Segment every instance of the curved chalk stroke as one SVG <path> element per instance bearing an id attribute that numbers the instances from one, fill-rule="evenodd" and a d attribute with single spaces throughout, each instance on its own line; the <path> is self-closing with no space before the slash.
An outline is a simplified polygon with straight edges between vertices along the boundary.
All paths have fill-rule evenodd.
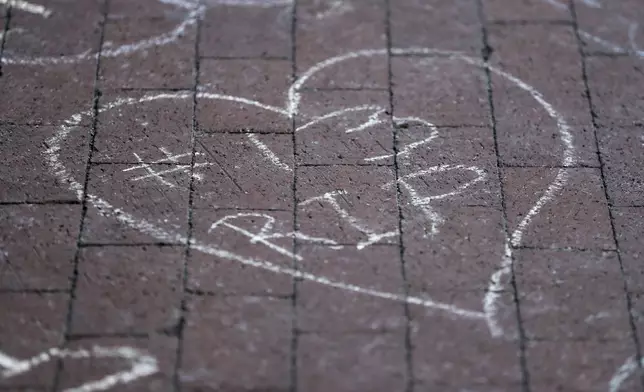
<path id="1" fill-rule="evenodd" d="M 278 265 L 269 261 L 243 256 L 218 246 L 193 239 L 189 245 L 194 249 L 214 256 L 270 271 L 344 290 L 390 300 L 398 301 L 443 311 L 465 318 L 478 319 L 486 323 L 492 336 L 498 337 L 503 336 L 504 332 L 498 320 L 500 293 L 504 288 L 504 278 L 511 272 L 513 260 L 513 248 L 520 245 L 526 229 L 547 203 L 553 200 L 557 192 L 566 184 L 568 176 L 566 167 L 575 164 L 575 151 L 569 126 L 561 114 L 535 89 L 521 80 L 482 61 L 457 52 L 425 48 L 394 48 L 390 51 L 394 55 L 436 55 L 456 61 L 460 61 L 482 69 L 487 69 L 492 73 L 508 81 L 531 96 L 556 122 L 560 140 L 563 146 L 562 167 L 558 171 L 554 181 L 547 186 L 537 201 L 524 213 L 524 217 L 515 228 L 511 228 L 504 245 L 504 254 L 496 270 L 489 279 L 489 286 L 483 299 L 482 310 L 465 309 L 449 303 L 437 301 L 427 297 L 409 296 L 381 291 Z M 154 222 L 139 218 L 95 194 L 83 195 L 83 185 L 74 178 L 61 160 L 60 153 L 63 141 L 77 129 L 82 117 L 92 115 L 89 111 L 72 116 L 47 143 L 49 147 L 44 153 L 52 174 L 68 185 L 81 201 L 85 195 L 88 202 L 100 211 L 103 215 L 112 217 L 131 227 L 163 241 L 187 244 L 189 239 L 183 234 Z M 289 88 L 285 108 L 272 106 L 241 97 L 202 92 L 198 93 L 199 98 L 237 102 L 246 105 L 252 105 L 291 118 L 299 116 L 300 90 L 311 76 L 328 67 L 355 58 L 388 55 L 387 49 L 371 49 L 353 52 L 328 59 L 312 67 Z M 192 95 L 188 93 L 171 93 L 146 96 L 140 99 L 122 99 L 100 108 L 101 112 L 114 109 L 122 105 L 138 104 L 163 99 L 191 99 Z M 481 180 L 485 174 L 478 167 L 458 167 L 428 168 L 429 172 L 438 172 L 459 169 L 468 170 L 475 174 L 469 186 Z M 278 168 L 289 170 L 266 145 L 254 143 L 260 152 Z M 414 121 L 428 126 L 435 131 L 432 124 L 415 116 L 405 119 L 392 119 L 395 121 Z M 375 108 L 367 123 L 375 124 L 382 120 L 374 113 L 380 109 Z M 249 238 L 265 243 L 267 238 L 248 232 Z M 269 243 L 274 249 L 283 254 L 290 251 Z M 371 233 L 375 235 L 391 235 L 391 233 Z M 424 203 L 429 203 L 430 198 L 422 198 Z M 409 148 L 398 153 L 410 153 Z M 319 119 L 311 118 L 307 120 L 314 122 Z M 327 116 L 333 117 L 340 114 L 334 113 Z M 360 107 L 346 110 L 362 110 Z M 433 135 L 425 143 L 430 143 Z M 228 227 L 234 225 L 228 221 Z"/>
<path id="2" fill-rule="evenodd" d="M 0 351 L 0 379 L 7 379 L 25 373 L 42 364 L 57 359 L 113 358 L 119 358 L 124 360 L 130 365 L 129 369 L 115 372 L 107 375 L 97 380 L 89 381 L 78 386 L 65 389 L 61 392 L 90 392 L 106 390 L 120 384 L 125 384 L 158 372 L 157 360 L 153 357 L 142 353 L 134 348 L 126 347 L 107 347 L 95 346 L 90 349 L 76 349 L 76 350 L 52 348 L 29 359 L 21 360 L 8 356 Z"/>
<path id="3" fill-rule="evenodd" d="M 171 30 L 165 33 L 142 40 L 128 44 L 121 45 L 114 48 L 104 48 L 101 52 L 101 57 L 115 57 L 129 54 L 154 47 L 166 45 L 175 41 L 184 34 L 188 27 L 195 24 L 197 20 L 205 12 L 205 7 L 195 1 L 185 0 L 157 0 L 161 3 L 172 5 L 184 10 L 186 13 L 185 17 Z M 43 65 L 72 64 L 86 60 L 97 59 L 98 53 L 91 50 L 72 55 L 56 56 L 44 56 L 34 57 L 13 55 L 5 50 L 4 54 L 0 61 L 4 64 Z M 47 11 L 53 14 L 53 11 L 49 10 Z"/>

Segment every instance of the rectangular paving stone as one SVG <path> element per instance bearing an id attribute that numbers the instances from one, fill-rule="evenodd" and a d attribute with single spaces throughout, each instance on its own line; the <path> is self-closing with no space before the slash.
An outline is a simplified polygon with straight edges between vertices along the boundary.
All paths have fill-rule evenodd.
<path id="1" fill-rule="evenodd" d="M 195 177 L 194 187 L 195 192 L 194 207 L 200 209 L 204 208 L 269 209 L 292 209 L 293 199 L 293 156 L 291 135 L 214 133 L 197 138 L 195 170 L 199 175 Z"/>
<path id="2" fill-rule="evenodd" d="M 292 133 L 291 119 L 279 110 L 284 110 L 287 99 L 287 91 L 290 85 L 292 71 L 290 61 L 249 59 L 210 60 L 205 59 L 200 62 L 200 87 L 205 92 L 198 95 L 197 100 L 197 118 L 200 129 L 207 131 L 242 131 L 246 130 L 265 131 L 280 133 Z M 251 100 L 256 103 L 249 103 L 239 102 L 240 98 L 246 100 Z M 263 108 L 257 104 L 272 106 L 273 110 Z M 212 91 L 217 94 L 219 98 L 207 94 Z M 230 98 L 219 97 L 223 95 Z M 243 74 L 243 78 L 238 77 Z"/>
<path id="3" fill-rule="evenodd" d="M 391 235 L 384 235 L 398 230 L 398 216 L 395 187 L 381 187 L 394 180 L 393 168 L 385 167 L 351 166 L 335 165 L 337 166 L 312 166 L 299 168 L 297 174 L 298 230 L 308 235 L 334 241 L 340 244 L 359 244 L 366 245 L 371 242 L 396 243 L 397 239 Z M 376 236 L 381 236 L 380 240 L 376 242 Z"/>
<path id="4" fill-rule="evenodd" d="M 642 348 L 642 340 L 644 337 L 644 292 L 640 287 L 636 286 L 631 289 L 629 286 L 630 293 L 629 294 L 632 306 L 631 310 L 631 314 L 633 319 L 635 330 L 640 347 L 640 353 Z"/>
<path id="5" fill-rule="evenodd" d="M 552 340 L 581 339 L 593 339 L 599 337 L 603 339 L 628 339 L 631 333 L 625 294 L 619 261 L 615 252 L 535 250 L 520 249 L 515 252 L 515 268 L 524 328 L 528 337 Z"/>
<path id="6" fill-rule="evenodd" d="M 502 214 L 500 210 L 482 207 L 449 207 L 433 206 L 434 211 L 441 215 L 444 221 L 436 227 L 437 232 L 432 235 L 432 222 L 416 209 L 407 207 L 403 211 L 403 228 L 404 258 L 408 284 L 416 290 L 426 291 L 459 290 L 467 291 L 484 290 L 488 289 L 490 277 L 501 265 L 504 252 L 505 236 L 502 224 Z"/>
<path id="7" fill-rule="evenodd" d="M 31 358 L 61 344 L 63 339 L 67 310 L 68 294 L 47 294 L 3 293 L 0 296 L 0 306 L 3 310 L 3 321 L 0 325 L 0 345 L 3 353 L 17 359 L 24 360 Z M 0 380 L 0 385 L 4 387 L 35 386 L 51 386 L 56 368 L 56 363 L 51 361 L 42 364 L 29 372 Z"/>
<path id="8" fill-rule="evenodd" d="M 247 264 L 259 261 L 289 270 L 294 266 L 293 241 L 293 221 L 292 210 L 286 211 L 218 210 L 204 208 L 193 210 L 193 234 L 195 241 L 201 245 L 191 250 L 188 265 L 188 285 L 191 289 L 223 295 L 287 296 L 293 294 L 293 283 L 290 275 Z"/>
<path id="9" fill-rule="evenodd" d="M 296 119 L 296 140 L 297 146 L 296 157 L 299 164 L 393 164 L 393 131 L 388 113 L 389 101 L 388 94 L 384 91 L 301 91 L 300 110 L 301 116 Z M 372 157 L 391 156 L 373 161 Z"/>
<path id="10" fill-rule="evenodd" d="M 419 117 L 438 126 L 447 125 L 471 125 L 484 126 L 489 125 L 489 113 L 485 75 L 480 68 L 466 63 L 461 60 L 444 57 L 392 57 L 393 96 L 394 116 L 399 117 Z"/>
<path id="11" fill-rule="evenodd" d="M 193 392 L 207 390 L 288 390 L 290 383 L 291 361 L 291 341 L 292 317 L 291 300 L 251 297 L 192 297 L 184 336 L 184 346 L 180 374 L 180 379 L 183 390 Z"/>
<path id="12" fill-rule="evenodd" d="M 148 18 L 144 19 L 130 17 L 106 22 L 100 72 L 100 82 L 102 87 L 123 88 L 192 88 L 194 84 L 194 65 L 196 30 L 194 25 L 187 26 L 177 38 L 170 43 L 145 48 L 121 55 L 115 55 L 123 45 L 134 45 L 138 42 L 142 42 L 151 37 L 161 36 L 176 28 L 179 21 L 172 19 Z"/>
<path id="13" fill-rule="evenodd" d="M 500 188 L 497 173 L 493 134 L 491 128 L 454 127 L 436 128 L 412 126 L 405 128 L 401 128 L 397 133 L 398 166 L 401 197 L 401 204 L 418 212 L 421 205 L 434 206 L 500 206 Z"/>
<path id="14" fill-rule="evenodd" d="M 315 392 L 320 391 L 353 391 L 357 390 L 370 391 L 401 391 L 405 389 L 406 382 L 404 334 L 400 331 L 395 333 L 377 334 L 305 334 L 299 336 L 297 358 L 298 390 Z"/>
<path id="15" fill-rule="evenodd" d="M 386 14 L 382 4 L 368 0 L 360 0 L 349 2 L 321 2 L 314 0 L 306 0 L 297 3 L 297 19 L 295 49 L 297 73 L 300 78 L 313 66 L 330 58 L 365 49 L 377 49 L 386 47 Z M 361 56 L 344 61 L 315 73 L 303 87 L 332 88 L 375 88 L 388 86 L 387 61 L 383 54 L 373 56 Z"/>
<path id="16" fill-rule="evenodd" d="M 485 15 L 488 21 L 518 21 L 533 20 L 556 21 L 560 20 L 567 21 L 571 19 L 568 7 L 569 0 L 555 0 L 551 1 L 543 0 L 520 0 L 516 1 L 496 0 L 483 0 L 484 9 Z"/>
<path id="17" fill-rule="evenodd" d="M 269 57 L 280 57 L 289 58 L 291 53 L 292 9 L 284 1 L 284 5 L 269 5 L 265 7 L 255 7 L 231 4 L 229 5 L 213 3 L 208 3 L 203 19 L 199 45 L 201 56 L 226 57 L 246 57 L 250 58 Z"/>
<path id="18" fill-rule="evenodd" d="M 598 123 L 605 126 L 612 125 L 642 125 L 644 100 L 638 87 L 644 82 L 644 76 L 640 59 L 633 57 L 617 57 L 599 56 L 587 58 L 587 70 L 590 90 Z"/>
<path id="19" fill-rule="evenodd" d="M 97 0 L 84 1 L 80 4 L 63 0 L 49 0 L 41 4 L 45 9 L 41 12 L 34 12 L 19 6 L 14 6 L 11 13 L 11 32 L 6 38 L 4 53 L 7 58 L 21 58 L 26 60 L 46 57 L 50 58 L 49 64 L 56 64 L 56 57 L 65 56 L 75 57 L 84 53 L 88 58 L 93 57 L 89 54 L 97 53 L 100 40 L 103 1 Z M 76 23 L 68 23 L 72 19 Z M 42 12 L 47 13 L 46 17 Z"/>
<path id="20" fill-rule="evenodd" d="M 332 287 L 305 279 L 297 283 L 298 328 L 303 331 L 348 333 L 353 332 L 370 332 L 399 329 L 405 325 L 406 321 L 402 302 L 379 298 L 370 295 L 357 293 L 338 287 Z M 355 285 L 367 289 L 402 296 L 404 292 L 404 283 L 402 279 L 402 266 L 400 260 L 400 252 L 397 246 L 389 245 L 375 245 L 360 250 L 353 246 L 348 246 L 336 250 L 326 245 L 298 245 L 298 255 L 303 258 L 296 263 L 300 271 L 331 280 L 344 285 Z"/>
<path id="21" fill-rule="evenodd" d="M 622 207 L 612 209 L 614 221 L 616 236 L 621 254 L 623 271 L 628 283 L 629 290 L 636 292 L 644 292 L 644 271 L 641 266 L 644 255 L 641 239 L 644 234 L 644 222 L 641 220 L 644 213 L 644 208 L 638 207 L 628 208 Z"/>
<path id="22" fill-rule="evenodd" d="M 567 178 L 565 184 L 545 203 L 522 231 L 521 245 L 543 247 L 568 247 L 588 249 L 611 249 L 615 247 L 605 198 L 599 170 L 587 168 L 581 169 L 510 168 L 505 168 L 503 172 L 503 176 L 509 228 L 513 233 L 526 215 L 538 202 L 557 179 L 558 173 L 563 173 L 559 178 Z"/>
<path id="23" fill-rule="evenodd" d="M 4 159 L 5 164 L 0 169 L 0 201 L 7 202 L 77 201 L 77 195 L 70 188 L 68 184 L 64 183 L 52 173 L 52 167 L 49 160 L 52 156 L 45 153 L 55 145 L 50 140 L 61 131 L 60 127 L 27 125 L 0 124 L 0 154 Z M 78 181 L 82 182 L 85 176 L 87 157 L 89 150 L 87 145 L 89 129 L 81 126 L 70 129 L 68 136 L 57 144 L 59 148 L 56 153 L 59 162 L 65 167 L 67 174 Z"/>
<path id="24" fill-rule="evenodd" d="M 0 289 L 22 290 L 27 289 L 68 289 L 72 273 L 81 215 L 81 205 L 5 205 L 0 208 L 0 260 L 2 261 L 0 269 Z"/>
<path id="25" fill-rule="evenodd" d="M 0 101 L 0 113 L 3 113 L 2 121 L 20 124 L 60 124 L 75 114 L 90 110 L 93 106 L 93 85 L 95 77 L 96 65 L 95 60 L 89 60 L 70 65 L 62 64 L 52 67 L 45 67 L 37 65 L 4 64 L 2 68 L 3 76 L 0 80 L 0 92 L 4 98 Z"/>
<path id="26" fill-rule="evenodd" d="M 478 12 L 478 6 L 476 2 L 471 0 L 458 0 L 450 3 L 436 2 L 427 2 L 420 0 L 399 0 L 390 3 L 390 16 L 392 45 L 397 48 L 420 47 L 461 51 L 476 53 L 482 47 L 481 28 Z"/>
<path id="27" fill-rule="evenodd" d="M 101 107 L 98 117 L 94 147 L 93 162 L 134 163 L 161 163 L 168 164 L 175 163 L 190 164 L 192 152 L 191 138 L 192 132 L 193 102 L 192 93 L 130 92 L 108 91 L 102 96 Z"/>
<path id="28" fill-rule="evenodd" d="M 608 2 L 591 2 L 580 0 L 575 0 L 575 8 L 580 36 L 585 45 L 585 51 L 593 53 L 625 53 L 638 51 L 644 41 L 641 29 L 638 29 L 637 24 L 644 16 L 640 3 L 635 0 L 624 0 Z"/>
<path id="29" fill-rule="evenodd" d="M 643 145 L 641 128 L 598 128 L 600 149 L 603 159 L 605 178 L 607 185 L 610 202 L 615 205 L 625 206 L 634 205 L 644 205 L 644 184 L 642 180 L 644 173 L 644 160 L 642 156 Z"/>
<path id="30" fill-rule="evenodd" d="M 90 202 L 86 215 L 82 240 L 87 243 L 109 243 L 126 244 L 152 242 L 180 242 L 177 236 L 185 236 L 188 227 L 187 216 L 189 189 L 189 165 L 163 165 L 159 164 L 144 166 L 140 165 L 102 164 L 91 167 L 88 188 L 88 192 L 110 204 L 113 208 L 100 210 Z M 128 226 L 124 221 L 118 219 L 118 215 L 114 213 L 114 208 L 129 214 L 139 223 L 143 220 L 168 234 L 168 238 L 161 239 Z"/>
<path id="31" fill-rule="evenodd" d="M 635 354 L 635 350 L 630 340 L 610 341 L 584 340 L 582 341 L 547 342 L 531 342 L 527 347 L 526 351 L 528 370 L 530 377 L 531 390 L 542 392 L 551 391 L 606 391 L 610 381 L 620 367 L 625 363 L 627 359 Z M 640 379 L 637 371 L 622 383 L 620 391 L 637 391 L 641 389 Z"/>
<path id="32" fill-rule="evenodd" d="M 168 392 L 173 390 L 173 381 L 177 342 L 177 338 L 161 335 L 151 335 L 145 338 L 111 337 L 85 338 L 66 345 L 67 350 L 86 350 L 90 351 L 95 347 L 110 349 L 128 348 L 136 350 L 137 354 L 151 357 L 156 361 L 157 371 L 153 374 L 138 378 L 126 383 L 117 384 L 113 388 L 120 391 L 129 392 Z M 89 359 L 65 360 L 60 376 L 60 383 L 61 389 L 74 388 L 90 381 L 98 380 L 110 375 L 127 369 L 129 361 L 118 358 L 99 358 L 95 356 Z"/>
<path id="33" fill-rule="evenodd" d="M 182 268 L 185 258 L 185 247 L 131 246 L 102 246 L 82 249 L 79 261 L 79 270 L 71 329 L 72 333 L 81 334 L 140 333 L 156 331 L 174 326 L 179 321 L 179 305 L 182 294 L 181 289 Z"/>
<path id="34" fill-rule="evenodd" d="M 598 166 L 589 105 L 583 79 L 581 58 L 572 26 L 518 25 L 514 26 L 494 26 L 489 29 L 489 41 L 494 51 L 491 58 L 492 64 L 527 84 L 544 98 L 565 122 L 569 124 L 576 164 Z M 565 144 L 558 118 L 549 113 L 547 109 L 538 102 L 530 92 L 520 88 L 516 83 L 492 72 L 492 84 L 500 157 L 505 165 L 531 165 L 535 166 L 562 165 L 565 156 L 573 153 Z"/>
<path id="35" fill-rule="evenodd" d="M 462 318 L 448 313 L 438 313 L 424 308 L 411 306 L 410 310 L 412 323 L 411 343 L 414 372 L 419 390 L 439 390 L 452 391 L 471 390 L 494 391 L 515 391 L 521 382 L 521 373 L 519 355 L 519 343 L 510 336 L 495 339 L 491 336 L 484 319 L 475 320 Z"/>

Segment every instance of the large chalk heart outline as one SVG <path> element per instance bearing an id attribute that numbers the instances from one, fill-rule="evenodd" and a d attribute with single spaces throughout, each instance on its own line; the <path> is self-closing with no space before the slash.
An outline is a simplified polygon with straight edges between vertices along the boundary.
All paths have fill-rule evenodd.
<path id="1" fill-rule="evenodd" d="M 459 317 L 481 320 L 486 323 L 492 337 L 504 337 L 504 331 L 498 318 L 499 303 L 507 278 L 513 268 L 513 248 L 521 245 L 525 230 L 546 204 L 552 201 L 568 181 L 568 172 L 566 168 L 574 165 L 576 160 L 572 134 L 570 127 L 562 115 L 533 87 L 516 77 L 481 60 L 469 57 L 459 52 L 427 48 L 392 48 L 390 52 L 385 49 L 370 49 L 353 52 L 327 59 L 313 66 L 291 85 L 287 93 L 287 99 L 284 107 L 276 107 L 242 97 L 204 92 L 197 92 L 198 98 L 226 101 L 260 108 L 292 119 L 299 115 L 300 91 L 308 80 L 318 72 L 351 59 L 389 55 L 437 55 L 484 69 L 504 79 L 530 95 L 556 123 L 560 141 L 563 147 L 561 166 L 552 182 L 544 189 L 536 202 L 522 214 L 523 218 L 514 228 L 510 228 L 504 242 L 504 251 L 498 266 L 489 277 L 489 284 L 482 301 L 482 310 L 466 309 L 426 297 L 406 296 L 396 293 L 381 291 L 279 265 L 269 261 L 244 256 L 206 242 L 192 239 L 189 244 L 194 250 L 253 267 L 351 292 L 425 307 L 447 312 Z M 73 177 L 61 159 L 60 153 L 63 143 L 77 128 L 84 116 L 90 116 L 92 112 L 83 112 L 70 117 L 66 122 L 48 142 L 49 147 L 44 153 L 52 174 L 69 187 L 81 201 L 85 199 L 104 215 L 112 217 L 129 226 L 161 241 L 188 244 L 188 239 L 181 233 L 138 217 L 134 214 L 116 206 L 98 195 L 92 194 L 84 195 L 83 185 Z M 151 94 L 139 99 L 121 99 L 106 105 L 100 111 L 108 111 L 123 105 L 130 105 L 164 99 L 192 99 L 194 95 L 186 93 Z M 616 373 L 609 387 L 609 391 L 618 391 L 621 384 L 635 370 L 629 359 Z M 259 242 L 283 254 L 290 255 L 289 250 L 280 247 L 255 233 L 245 233 L 251 242 Z M 275 165 L 284 166 L 266 145 L 260 145 L 259 149 L 276 159 Z M 243 229 L 226 222 L 216 222 L 213 227 L 223 223 L 243 233 Z M 412 120 L 432 126 L 429 122 L 418 118 Z M 408 186 L 403 179 L 399 179 L 401 187 Z M 434 167 L 435 171 L 455 169 Z M 263 230 L 269 226 L 271 218 L 267 216 L 267 222 Z M 442 196 L 421 198 L 428 201 Z M 326 116 L 311 120 L 314 122 Z M 369 126 L 369 121 L 362 126 Z M 325 117 L 337 115 L 332 113 Z M 460 167 L 467 170 L 475 169 Z M 374 116 L 373 122 L 378 121 Z"/>
<path id="2" fill-rule="evenodd" d="M 472 58 L 458 52 L 426 48 L 415 48 L 399 49 L 395 48 L 390 51 L 395 55 L 437 55 L 483 68 L 509 81 L 532 96 L 535 100 L 556 122 L 560 138 L 564 148 L 561 166 L 553 182 L 549 184 L 535 204 L 523 214 L 523 218 L 506 239 L 504 255 L 497 269 L 490 278 L 490 284 L 483 302 L 483 311 L 464 309 L 427 298 L 408 296 L 379 291 L 280 266 L 269 261 L 248 258 L 202 241 L 192 240 L 190 246 L 196 250 L 219 257 L 247 265 L 345 290 L 437 309 L 453 313 L 463 317 L 485 320 L 493 336 L 500 336 L 504 333 L 496 318 L 499 296 L 503 288 L 503 277 L 509 273 L 512 263 L 512 248 L 521 244 L 523 234 L 525 229 L 546 203 L 552 200 L 567 181 L 567 172 L 565 167 L 573 165 L 575 161 L 575 155 L 570 128 L 563 116 L 554 109 L 536 89 L 517 78 L 480 60 Z M 115 206 L 111 203 L 98 195 L 90 194 L 84 195 L 83 185 L 73 177 L 62 161 L 60 154 L 62 144 L 77 127 L 85 116 L 93 115 L 90 110 L 70 117 L 66 122 L 48 142 L 49 148 L 44 152 L 51 172 L 71 189 L 82 200 L 85 196 L 89 202 L 105 215 L 113 217 L 133 228 L 152 236 L 159 240 L 185 244 L 189 241 L 183 234 L 137 217 L 133 214 Z M 311 77 L 322 70 L 351 59 L 387 55 L 387 49 L 369 49 L 350 53 L 328 59 L 313 66 L 291 85 L 288 91 L 285 107 L 270 106 L 247 98 L 213 93 L 201 92 L 197 93 L 199 98 L 227 101 L 256 107 L 282 115 L 288 118 L 293 118 L 299 114 L 300 98 L 300 90 Z M 108 111 L 123 105 L 128 105 L 164 99 L 192 99 L 192 93 L 168 93 L 151 95 L 138 99 L 122 99 L 105 105 L 100 111 Z"/>
<path id="3" fill-rule="evenodd" d="M 94 346 L 90 350 L 80 349 L 75 350 L 52 348 L 30 358 L 22 360 L 8 356 L 0 351 L 0 379 L 6 379 L 23 374 L 45 363 L 59 359 L 113 358 L 120 358 L 129 363 L 130 368 L 125 370 L 118 370 L 99 379 L 86 382 L 77 386 L 66 389 L 62 392 L 89 392 L 107 390 L 119 384 L 125 384 L 153 374 L 158 371 L 157 361 L 154 357 L 146 355 L 135 349 L 128 347 L 108 347 Z"/>

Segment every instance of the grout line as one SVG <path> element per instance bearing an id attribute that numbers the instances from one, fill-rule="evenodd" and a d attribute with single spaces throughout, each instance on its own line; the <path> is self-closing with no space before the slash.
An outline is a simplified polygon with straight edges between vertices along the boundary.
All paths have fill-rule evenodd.
<path id="1" fill-rule="evenodd" d="M 388 113 L 389 121 L 392 126 L 392 133 L 394 164 L 394 179 L 396 186 L 396 201 L 398 216 L 398 244 L 401 276 L 403 283 L 403 290 L 405 299 L 409 297 L 409 286 L 405 258 L 404 259 L 405 249 L 403 223 L 403 212 L 401 202 L 402 193 L 399 180 L 400 176 L 399 163 L 399 127 L 395 126 L 394 117 L 394 104 L 393 83 L 392 58 L 391 0 L 384 0 L 385 10 L 385 19 L 387 54 L 387 82 L 389 110 Z M 416 385 L 416 379 L 413 366 L 414 354 L 412 339 L 411 316 L 409 303 L 405 300 L 402 305 L 405 318 L 404 336 L 406 383 L 405 388 L 405 392 L 414 392 Z"/>
<path id="2" fill-rule="evenodd" d="M 291 299 L 292 313 L 291 335 L 290 358 L 290 392 L 297 392 L 299 383 L 298 360 L 299 335 L 298 320 L 298 278 L 292 277 L 292 290 L 293 294 Z M 295 115 L 291 113 L 291 126 L 293 157 L 292 197 L 293 205 L 292 211 L 293 221 L 293 230 L 298 231 L 298 223 L 297 176 L 299 168 L 298 161 L 296 130 L 296 124 Z M 298 0 L 293 0 L 291 12 L 291 51 L 290 55 L 291 65 L 291 84 L 295 83 L 297 76 L 297 41 L 296 39 Z M 298 243 L 294 235 L 292 242 L 292 255 L 298 255 Z M 299 266 L 297 258 L 293 256 L 292 263 L 292 267 L 295 271 L 299 271 Z"/>
<path id="3" fill-rule="evenodd" d="M 189 273 L 189 264 L 192 253 L 191 245 L 194 233 L 194 205 L 195 181 L 194 173 L 196 157 L 198 124 L 197 117 L 197 112 L 200 70 L 199 43 L 201 37 L 202 21 L 199 17 L 196 22 L 196 30 L 194 51 L 192 102 L 191 152 L 189 190 L 189 194 L 187 210 L 188 219 L 187 240 L 185 245 L 184 262 L 180 272 L 181 276 L 181 289 L 182 295 L 179 308 L 180 314 L 176 332 L 178 340 L 173 375 L 173 388 L 175 392 L 180 392 L 182 389 L 180 378 L 180 372 L 184 351 L 184 344 L 186 323 L 186 319 L 189 311 L 188 306 L 189 295 L 188 291 Z"/>
<path id="4" fill-rule="evenodd" d="M 490 119 L 493 133 L 497 170 L 497 178 L 499 183 L 502 209 L 502 223 L 505 236 L 507 242 L 511 237 L 507 214 L 507 206 L 502 175 L 502 160 L 500 154 L 496 116 L 493 94 L 492 77 L 489 67 L 485 65 L 484 69 L 487 86 L 487 98 L 490 111 Z M 517 325 L 519 337 L 519 362 L 522 378 L 522 388 L 523 392 L 530 392 L 531 388 L 530 383 L 530 377 L 527 364 L 527 338 L 522 318 L 519 293 L 514 264 L 515 260 L 514 254 L 511 254 L 511 262 L 510 266 L 511 276 L 511 285 L 514 299 Z M 487 65 L 491 54 L 493 50 L 489 44 L 486 17 L 482 0 L 477 0 L 477 4 L 479 19 L 481 26 L 481 32 L 483 48 L 481 52 L 481 60 Z"/>
<path id="5" fill-rule="evenodd" d="M 600 166 L 600 172 L 604 194 L 606 202 L 613 239 L 616 247 L 616 253 L 619 264 L 623 282 L 626 306 L 631 332 L 631 337 L 635 346 L 636 362 L 639 370 L 640 382 L 640 390 L 644 392 L 644 375 L 642 363 L 642 348 L 640 344 L 633 312 L 633 303 L 628 286 L 628 281 L 624 267 L 614 220 L 613 209 L 609 206 L 612 204 L 608 190 L 605 173 L 605 164 L 602 157 L 597 129 L 598 130 L 597 117 L 591 93 L 588 77 L 586 56 L 583 49 L 583 41 L 581 38 L 578 23 L 577 14 L 574 1 L 570 1 L 569 10 L 573 20 L 573 25 L 578 47 L 578 52 L 581 58 L 581 71 L 587 100 L 593 126 L 593 133 L 596 152 Z"/>
<path id="6" fill-rule="evenodd" d="M 66 338 L 70 333 L 76 297 L 76 292 L 79 276 L 80 257 L 82 248 L 81 244 L 88 210 L 88 190 L 90 178 L 91 166 L 97 130 L 99 107 L 99 103 L 101 96 L 101 91 L 99 87 L 99 80 L 101 65 L 102 52 L 105 39 L 105 26 L 109 10 L 110 0 L 102 0 L 102 12 L 100 24 L 100 33 L 98 49 L 96 56 L 96 63 L 94 79 L 93 107 L 92 122 L 90 130 L 89 150 L 86 160 L 85 174 L 81 204 L 82 210 L 79 225 L 80 226 L 76 243 L 76 250 L 74 255 L 72 276 L 70 278 L 70 292 L 67 313 L 65 322 L 63 344 L 65 345 L 69 342 Z M 59 358 L 57 365 L 52 386 L 52 391 L 55 392 L 59 390 L 63 368 L 63 361 Z"/>

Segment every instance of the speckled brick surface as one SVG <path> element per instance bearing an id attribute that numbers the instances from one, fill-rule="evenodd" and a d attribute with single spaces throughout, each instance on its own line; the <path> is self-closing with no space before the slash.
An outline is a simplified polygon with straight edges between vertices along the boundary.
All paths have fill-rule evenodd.
<path id="1" fill-rule="evenodd" d="M 637 0 L 86 0 L 0 0 L 0 391 L 301 392 L 329 391 L 444 392 L 644 392 L 644 242 L 644 55 L 643 4 Z"/>

